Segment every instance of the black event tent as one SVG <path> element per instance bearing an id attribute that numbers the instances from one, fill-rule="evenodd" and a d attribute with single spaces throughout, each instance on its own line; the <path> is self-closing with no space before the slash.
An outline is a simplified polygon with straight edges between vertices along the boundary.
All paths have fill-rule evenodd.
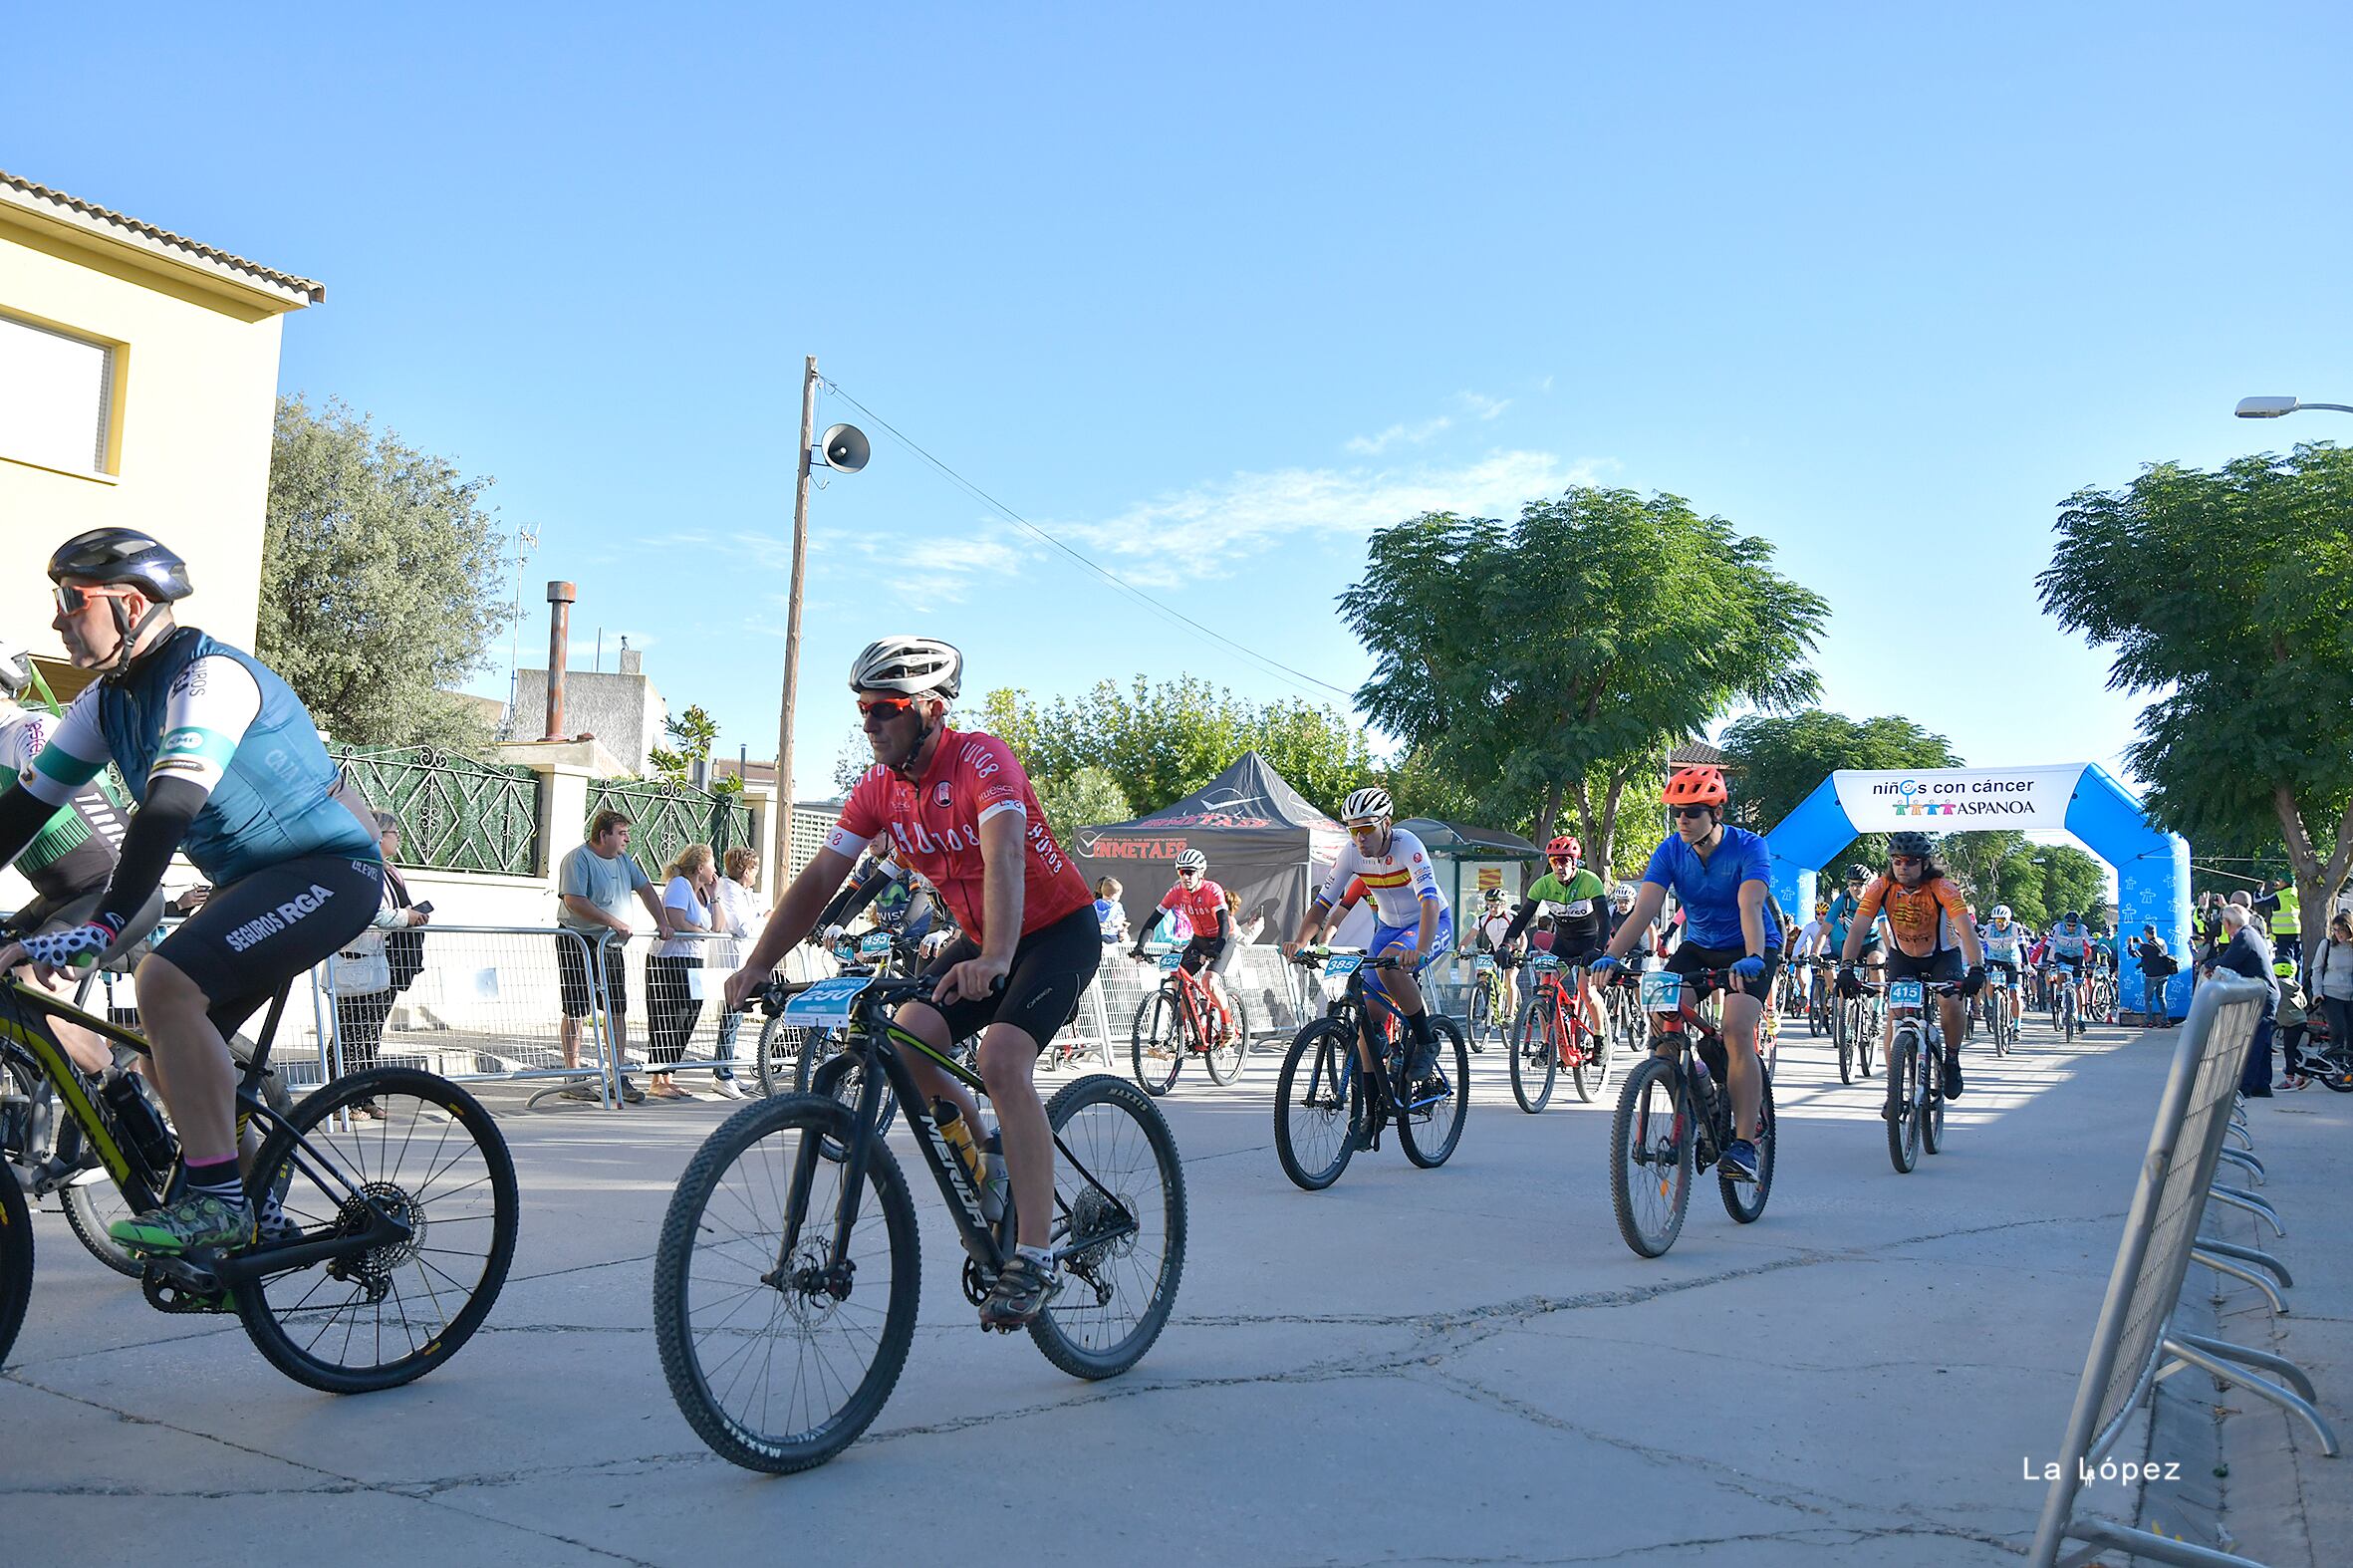
<path id="1" fill-rule="evenodd" d="M 1119 879 L 1132 930 L 1139 930 L 1175 881 L 1174 861 L 1184 849 L 1200 849 L 1208 859 L 1208 877 L 1239 897 L 1244 918 L 1264 902 L 1274 907 L 1261 941 L 1288 937 L 1304 913 L 1314 879 L 1321 883 L 1347 839 L 1342 827 L 1306 801 L 1258 752 L 1247 752 L 1210 783 L 1175 803 L 1132 821 L 1083 829 L 1073 835 L 1074 860 L 1092 889 L 1103 876 Z"/>

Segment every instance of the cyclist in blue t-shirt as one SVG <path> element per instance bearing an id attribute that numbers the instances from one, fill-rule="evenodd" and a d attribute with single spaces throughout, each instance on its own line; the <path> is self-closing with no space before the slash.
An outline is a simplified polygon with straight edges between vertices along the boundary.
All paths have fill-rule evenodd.
<path id="1" fill-rule="evenodd" d="M 1685 938 L 1667 962 L 1666 970 L 1686 976 L 1702 970 L 1729 971 L 1733 982 L 1723 1005 L 1722 1024 L 1736 1135 L 1719 1158 L 1719 1169 L 1734 1179 L 1756 1179 L 1755 1138 L 1761 1101 L 1760 1063 L 1756 1050 L 1762 1005 L 1781 961 L 1782 921 L 1770 911 L 1768 854 L 1761 836 L 1722 823 L 1729 793 L 1720 768 L 1694 765 L 1677 771 L 1661 796 L 1674 815 L 1675 831 L 1660 844 L 1639 887 L 1634 911 L 1592 966 L 1599 976 L 1617 968 L 1672 890 L 1685 914 Z"/>

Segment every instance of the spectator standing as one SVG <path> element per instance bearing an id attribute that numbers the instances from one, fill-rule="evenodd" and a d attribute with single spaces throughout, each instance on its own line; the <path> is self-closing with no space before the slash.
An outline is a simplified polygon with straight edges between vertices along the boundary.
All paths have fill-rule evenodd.
<path id="1" fill-rule="evenodd" d="M 560 1044 L 565 1068 L 578 1068 L 581 1021 L 594 1008 L 601 1008 L 608 1020 L 617 1061 L 625 1059 L 627 998 L 624 946 L 634 929 L 623 916 L 634 894 L 659 930 L 663 917 L 650 879 L 629 851 L 632 824 L 622 812 L 608 808 L 594 814 L 586 842 L 564 855 L 558 870 L 559 923 L 580 937 L 557 937 L 562 1017 Z M 563 1091 L 566 1099 L 601 1101 L 601 1091 L 584 1080 Z M 643 1103 L 646 1094 L 625 1075 L 621 1080 L 622 1096 L 629 1103 Z"/>
<path id="2" fill-rule="evenodd" d="M 1247 920 L 1242 917 L 1240 898 L 1232 889 L 1225 889 L 1229 935 L 1223 948 L 1209 965 L 1210 980 L 1230 1006 L 1231 993 L 1226 976 L 1244 947 L 1257 941 L 1266 924 L 1266 905 Z"/>
<path id="3" fill-rule="evenodd" d="M 2141 935 L 2128 942 L 2128 951 L 2141 965 L 2143 974 L 2145 1027 L 2165 1027 L 2171 1022 L 2165 999 L 2166 983 L 2179 967 L 2178 960 L 2172 955 L 2154 923 L 2146 923 Z"/>
<path id="4" fill-rule="evenodd" d="M 2272 1096 L 2270 1058 L 2279 993 L 2278 981 L 2272 971 L 2274 957 L 2248 906 L 2230 902 L 2222 909 L 2221 921 L 2229 938 L 2215 958 L 2215 967 L 2263 982 L 2268 994 L 2242 1069 L 2240 1089 L 2246 1096 L 2259 1098 Z"/>
<path id="5" fill-rule="evenodd" d="M 2264 916 L 2275 952 L 2281 957 L 2300 964 L 2302 955 L 2300 936 L 2300 903 L 2292 881 L 2284 877 L 2273 880 L 2268 891 L 2253 903 L 2256 913 Z"/>
<path id="6" fill-rule="evenodd" d="M 692 1099 L 661 1069 L 679 1062 L 702 1009 L 696 972 L 703 967 L 703 942 L 714 929 L 713 903 L 719 878 L 713 851 L 707 844 L 689 844 L 665 870 L 666 883 L 662 898 L 662 941 L 648 960 L 646 982 L 649 1031 L 650 1095 L 663 1099 Z"/>
<path id="7" fill-rule="evenodd" d="M 379 812 L 373 816 L 385 859 L 385 895 L 374 924 L 382 942 L 390 981 L 383 990 L 357 995 L 336 995 L 335 1006 L 344 1073 L 355 1073 L 378 1066 L 382 1035 L 397 995 L 411 984 L 422 968 L 422 938 L 413 928 L 427 923 L 430 912 L 416 907 L 394 862 L 402 845 L 398 823 L 391 814 Z M 355 1116 L 384 1120 L 376 1101 L 372 1099 L 352 1107 Z"/>
<path id="8" fill-rule="evenodd" d="M 1119 946 L 1127 940 L 1130 925 L 1121 901 L 1124 885 L 1115 878 L 1104 877 L 1097 883 L 1095 909 L 1104 943 L 1108 946 Z"/>
<path id="9" fill-rule="evenodd" d="M 2278 953 L 2275 947 L 2274 972 L 2279 989 L 2276 1028 L 2285 1087 L 2292 1090 L 2306 1088 L 2307 1077 L 2297 1072 L 2298 1050 L 2308 1030 L 2311 1013 L 2309 1004 L 2298 983 L 2296 961 Z"/>
<path id="10" fill-rule="evenodd" d="M 2311 954 L 2308 969 L 2310 1004 L 2322 1015 L 2332 1041 L 2342 1042 L 2353 1038 L 2353 915 L 2341 911 L 2331 916 L 2326 933 Z"/>
<path id="11" fill-rule="evenodd" d="M 756 892 L 759 858 L 756 849 L 740 845 L 727 850 L 712 906 L 714 928 L 721 936 L 710 966 L 730 972 L 740 966 L 745 949 L 739 938 L 756 935 L 764 926 L 768 911 Z M 725 1099 L 745 1098 L 732 1070 L 737 1036 L 746 1014 L 728 1010 L 721 1015 L 715 1050 L 714 1091 Z"/>

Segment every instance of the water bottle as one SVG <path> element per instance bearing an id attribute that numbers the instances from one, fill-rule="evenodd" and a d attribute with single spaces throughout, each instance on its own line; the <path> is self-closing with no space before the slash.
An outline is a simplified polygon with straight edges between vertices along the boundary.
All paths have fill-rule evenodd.
<path id="1" fill-rule="evenodd" d="M 991 1129 L 980 1145 L 983 1177 L 980 1188 L 981 1208 L 992 1225 L 1000 1220 L 1004 1213 L 1010 1184 L 1002 1150 L 1001 1130 Z"/>
<path id="2" fill-rule="evenodd" d="M 99 1092 L 127 1144 L 142 1159 L 150 1176 L 158 1179 L 169 1171 L 176 1154 L 170 1136 L 157 1112 L 131 1076 L 119 1070 L 110 1070 Z"/>
<path id="3" fill-rule="evenodd" d="M 970 1132 L 954 1103 L 942 1099 L 933 1101 L 931 1112 L 934 1123 L 953 1153 L 982 1207 L 982 1212 L 993 1220 L 997 1215 L 989 1213 L 988 1198 L 982 1156 L 972 1140 Z"/>

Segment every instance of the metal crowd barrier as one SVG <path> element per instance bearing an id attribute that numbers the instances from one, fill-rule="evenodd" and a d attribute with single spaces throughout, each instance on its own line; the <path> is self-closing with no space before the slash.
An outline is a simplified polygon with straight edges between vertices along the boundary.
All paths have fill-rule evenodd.
<path id="1" fill-rule="evenodd" d="M 2269 994 L 2260 981 L 2219 975 L 2197 987 L 2169 1074 L 2030 1557 L 2033 1568 L 2075 1568 L 2111 1548 L 2163 1563 L 2260 1568 L 2245 1558 L 2075 1510 L 2085 1484 L 2161 1380 L 2193 1367 L 2294 1412 L 2311 1425 L 2331 1456 L 2338 1451 L 2336 1437 L 2314 1407 L 2311 1382 L 2286 1359 L 2182 1330 L 2173 1323 L 2191 1263 L 2256 1283 L 2283 1308 L 2277 1291 L 2241 1264 L 2265 1268 L 2283 1287 L 2292 1284 L 2283 1265 L 2267 1254 L 2200 1234 L 2209 1197 L 2255 1212 L 2283 1235 L 2276 1213 L 2251 1191 L 2215 1184 L 2226 1152 L 2233 1170 L 2262 1171 L 2235 1103 L 2240 1071 Z M 2088 1543 L 2062 1560 L 2059 1554 L 2069 1541 Z M 2249 1368 L 2276 1374 L 2291 1388 L 2269 1381 Z M 2243 1150 L 2225 1149 L 2235 1135 Z"/>

